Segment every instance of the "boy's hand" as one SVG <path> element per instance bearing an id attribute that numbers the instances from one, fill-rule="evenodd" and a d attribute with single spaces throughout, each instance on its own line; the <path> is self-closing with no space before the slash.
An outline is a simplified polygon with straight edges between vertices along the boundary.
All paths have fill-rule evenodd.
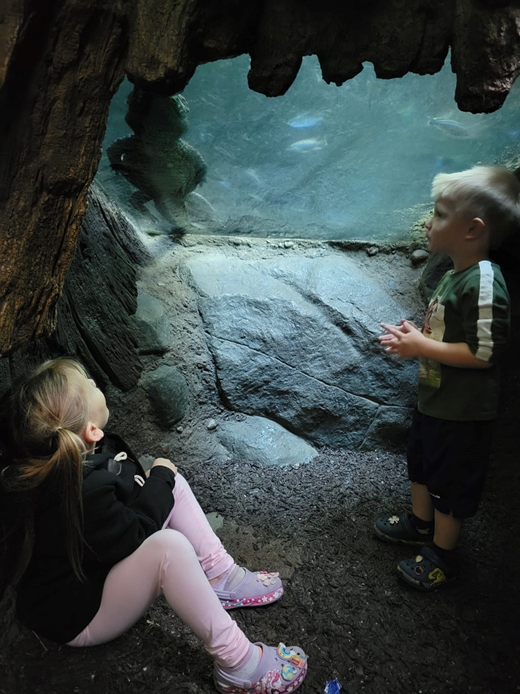
<path id="1" fill-rule="evenodd" d="M 386 351 L 397 356 L 399 358 L 413 358 L 421 355 L 421 349 L 425 338 L 422 333 L 411 321 L 403 320 L 399 326 L 389 324 L 381 323 L 381 326 L 386 332 L 378 338 Z"/>

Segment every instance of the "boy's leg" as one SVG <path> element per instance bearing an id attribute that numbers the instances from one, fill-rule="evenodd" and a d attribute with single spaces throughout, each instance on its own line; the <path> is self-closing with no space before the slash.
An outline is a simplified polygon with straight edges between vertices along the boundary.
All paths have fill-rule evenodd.
<path id="1" fill-rule="evenodd" d="M 428 522 L 434 520 L 434 508 L 431 497 L 426 485 L 413 482 L 411 484 L 412 510 L 414 515 L 420 520 Z"/>
<path id="2" fill-rule="evenodd" d="M 415 556 L 400 562 L 397 567 L 398 574 L 406 583 L 420 590 L 431 590 L 442 586 L 456 578 L 457 574 L 456 566 L 455 549 L 459 540 L 462 524 L 462 519 L 454 517 L 452 513 L 444 513 L 435 508 L 434 516 L 435 520 L 433 542 L 422 547 Z"/>
<path id="3" fill-rule="evenodd" d="M 408 437 L 407 450 L 407 458 L 408 476 L 411 482 L 412 512 L 401 512 L 380 516 L 375 520 L 374 531 L 377 538 L 387 542 L 415 545 L 421 545 L 433 537 L 433 506 L 430 495 L 424 482 L 423 461 L 424 456 L 423 445 L 423 417 L 416 408 L 413 415 L 412 424 Z"/>
<path id="4" fill-rule="evenodd" d="M 443 513 L 436 509 L 435 512 L 435 529 L 433 541 L 436 546 L 442 550 L 451 551 L 457 546 L 462 526 L 462 519 L 456 518 L 451 514 L 450 515 Z"/>
<path id="5" fill-rule="evenodd" d="M 421 590 L 432 590 L 440 587 L 457 577 L 455 549 L 459 540 L 463 519 L 473 516 L 477 511 L 484 483 L 490 451 L 493 421 L 472 422 L 458 422 L 438 419 L 425 416 L 424 461 L 425 478 L 435 509 L 435 530 L 432 544 L 421 548 L 418 555 L 398 564 L 399 575 L 409 584 Z"/>

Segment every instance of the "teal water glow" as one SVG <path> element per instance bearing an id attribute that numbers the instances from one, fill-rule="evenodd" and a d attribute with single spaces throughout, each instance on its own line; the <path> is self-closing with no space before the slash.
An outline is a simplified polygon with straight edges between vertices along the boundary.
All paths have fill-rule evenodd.
<path id="1" fill-rule="evenodd" d="M 401 79 L 377 80 L 369 63 L 357 77 L 340 87 L 323 82 L 316 57 L 305 58 L 297 78 L 285 96 L 270 99 L 248 89 L 249 57 L 241 57 L 200 66 L 183 94 L 189 105 L 189 129 L 182 137 L 199 151 L 208 166 L 207 180 L 196 190 L 214 208 L 216 219 L 203 225 L 202 232 L 330 239 L 407 239 L 414 223 L 429 212 L 431 180 L 438 172 L 453 172 L 479 164 L 518 165 L 520 155 L 519 88 L 516 84 L 503 107 L 497 113 L 476 115 L 460 112 L 454 102 L 455 78 L 448 64 L 434 76 L 407 75 Z M 125 83 L 114 100 L 107 132 L 106 144 L 129 132 L 124 120 L 129 83 Z M 111 177 L 105 163 L 103 176 L 104 182 Z"/>

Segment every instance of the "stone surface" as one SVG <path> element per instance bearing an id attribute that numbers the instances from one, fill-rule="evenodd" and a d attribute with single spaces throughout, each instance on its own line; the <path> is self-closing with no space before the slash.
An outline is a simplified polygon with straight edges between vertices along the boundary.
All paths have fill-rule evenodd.
<path id="1" fill-rule="evenodd" d="M 417 266 L 427 261 L 429 256 L 428 250 L 421 249 L 417 249 L 412 252 L 410 259 L 413 266 Z"/>
<path id="2" fill-rule="evenodd" d="M 173 424 L 185 416 L 189 407 L 189 393 L 185 378 L 176 366 L 164 364 L 153 371 L 146 373 L 142 380 L 142 384 L 148 394 L 153 411 L 159 425 L 168 430 Z"/>
<path id="3" fill-rule="evenodd" d="M 278 424 L 262 417 L 252 416 L 239 421 L 235 420 L 228 420 L 221 423 L 218 429 L 218 436 L 221 443 L 232 455 L 234 460 L 254 462 L 264 465 L 274 465 L 281 466 L 307 463 L 313 460 L 318 454 L 314 448 L 300 438 L 289 432 Z"/>
<path id="4" fill-rule="evenodd" d="M 420 279 L 419 288 L 424 301 L 428 303 L 442 276 L 449 270 L 453 268 L 453 263 L 447 255 L 435 253 L 431 253 L 426 263 Z"/>
<path id="5" fill-rule="evenodd" d="M 161 301 L 150 295 L 145 292 L 140 291 L 137 300 L 137 308 L 136 312 L 132 318 L 136 331 L 139 353 L 144 354 L 161 354 L 168 350 L 170 343 L 170 326 L 166 316 L 164 305 Z"/>
<path id="6" fill-rule="evenodd" d="M 397 322 L 406 315 L 405 309 L 393 300 L 387 292 L 349 259 L 333 253 L 319 257 L 280 257 L 275 265 L 263 260 L 249 261 L 213 253 L 187 259 L 181 271 L 197 291 L 199 308 L 217 369 L 217 377 L 224 402 L 231 409 L 272 419 L 291 431 L 319 445 L 360 447 L 369 431 L 371 440 L 377 440 L 379 431 L 386 436 L 390 425 L 402 429 L 408 421 L 408 409 L 414 405 L 416 372 L 413 363 L 390 360 L 379 346 L 380 322 Z M 391 418 L 384 416 L 387 407 L 393 408 Z"/>
<path id="7" fill-rule="evenodd" d="M 224 517 L 217 512 L 211 512 L 206 514 L 206 518 L 214 532 L 223 527 L 224 523 Z"/>

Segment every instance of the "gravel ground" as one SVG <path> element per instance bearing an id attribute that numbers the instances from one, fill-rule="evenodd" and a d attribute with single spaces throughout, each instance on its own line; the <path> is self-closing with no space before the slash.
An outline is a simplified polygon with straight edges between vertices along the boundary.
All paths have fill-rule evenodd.
<path id="1" fill-rule="evenodd" d="M 359 454 L 324 450 L 312 464 L 289 469 L 259 467 L 231 461 L 217 466 L 194 464 L 185 473 L 206 510 L 221 513 L 225 521 L 219 533 L 237 560 L 253 568 L 279 569 L 287 589 L 281 601 L 265 608 L 236 610 L 234 616 L 250 638 L 272 644 L 282 641 L 302 646 L 309 655 L 309 672 L 301 694 L 321 694 L 327 681 L 337 677 L 348 694 L 391 694 L 404 691 L 417 694 L 505 694 L 520 689 L 518 638 L 518 600 L 514 588 L 520 565 L 514 546 L 520 530 L 515 506 L 519 489 L 514 445 L 495 455 L 485 499 L 480 514 L 467 525 L 460 551 L 464 566 L 459 582 L 434 595 L 419 594 L 395 581 L 395 564 L 411 552 L 380 543 L 371 536 L 373 517 L 381 510 L 404 509 L 408 498 L 403 456 L 382 451 Z M 34 634 L 21 629 L 0 654 L 1 694 L 69 693 L 94 694 L 165 692 L 183 694 L 208 694 L 214 691 L 211 680 L 211 659 L 160 598 L 144 619 L 117 641 L 91 649 L 75 650 L 40 641 Z M 516 423 L 504 421 L 499 433 L 514 436 Z"/>

